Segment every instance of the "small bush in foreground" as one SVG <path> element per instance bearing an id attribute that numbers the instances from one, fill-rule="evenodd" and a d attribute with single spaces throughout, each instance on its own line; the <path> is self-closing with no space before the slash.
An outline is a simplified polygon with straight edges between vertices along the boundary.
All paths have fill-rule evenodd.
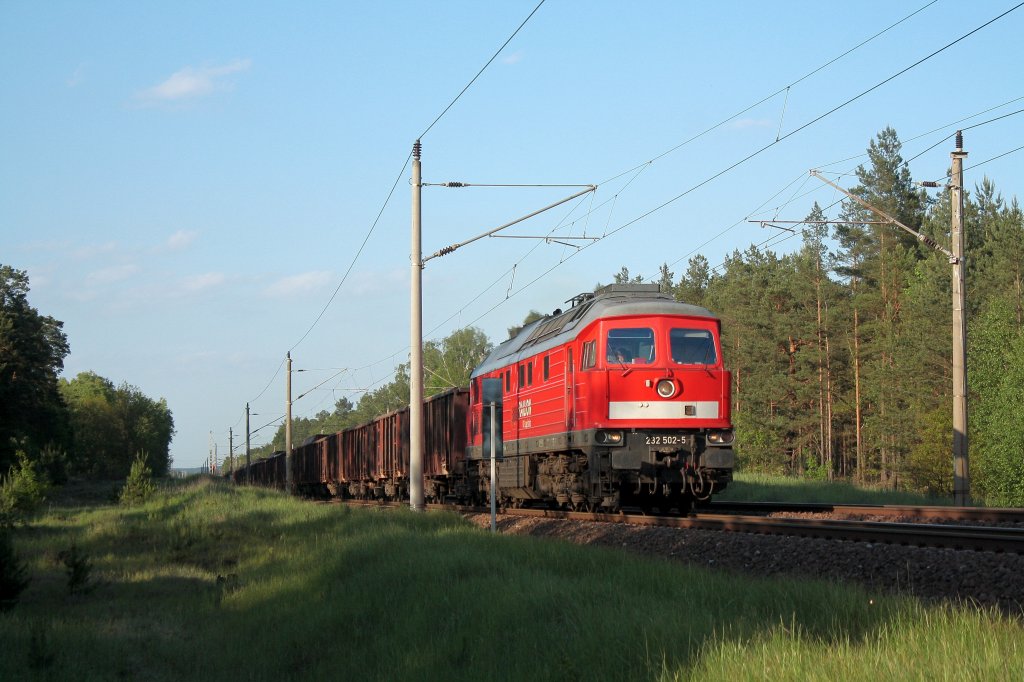
<path id="1" fill-rule="evenodd" d="M 152 477 L 152 472 L 147 462 L 147 455 L 143 452 L 139 452 L 133 460 L 129 474 L 120 494 L 120 503 L 127 505 L 141 504 L 148 500 L 156 490 Z"/>
<path id="2" fill-rule="evenodd" d="M 88 556 L 78 548 L 77 543 L 72 543 L 71 547 L 67 550 L 60 552 L 59 557 L 64 565 L 66 574 L 68 579 L 67 586 L 69 594 L 84 593 L 90 592 L 93 587 L 90 582 L 92 569 L 92 563 Z"/>
<path id="3" fill-rule="evenodd" d="M 29 669 L 36 671 L 43 671 L 49 669 L 53 664 L 56 658 L 56 654 L 47 629 L 44 625 L 38 623 L 32 627 L 27 655 Z"/>
<path id="4" fill-rule="evenodd" d="M 20 561 L 13 548 L 10 533 L 4 529 L 0 529 L 0 611 L 4 611 L 14 607 L 18 601 L 20 594 L 29 585 L 29 579 L 27 575 L 27 570 L 24 563 Z"/>
<path id="5" fill-rule="evenodd" d="M 0 485 L 0 522 L 13 522 L 28 516 L 35 512 L 45 499 L 49 491 L 49 487 L 44 478 L 37 469 L 36 465 L 30 461 L 25 453 L 19 450 L 17 454 L 18 458 L 18 465 L 12 466 Z"/>

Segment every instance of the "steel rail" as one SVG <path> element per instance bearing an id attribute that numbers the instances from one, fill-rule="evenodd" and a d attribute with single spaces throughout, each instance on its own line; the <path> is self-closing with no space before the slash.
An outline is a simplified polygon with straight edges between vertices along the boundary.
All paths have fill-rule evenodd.
<path id="1" fill-rule="evenodd" d="M 1024 529 L 1012 528 L 873 522 L 808 519 L 774 518 L 754 516 L 700 514 L 688 517 L 643 516 L 570 512 L 539 509 L 508 510 L 506 514 L 578 521 L 608 522 L 657 527 L 784 535 L 931 547 L 939 547 L 1024 554 Z"/>
<path id="2" fill-rule="evenodd" d="M 737 502 L 716 500 L 697 510 L 715 513 L 722 511 L 738 511 L 752 513 L 773 513 L 777 512 L 806 513 L 830 513 L 846 516 L 865 516 L 908 517 L 933 520 L 947 520 L 1001 523 L 1002 522 L 1024 522 L 1024 508 L 992 508 L 976 507 L 901 505 L 875 505 L 785 502 Z"/>
<path id="3" fill-rule="evenodd" d="M 524 508 L 501 510 L 502 517 L 521 516 L 558 520 L 615 523 L 640 526 L 793 536 L 901 545 L 1024 554 L 1024 529 L 1016 528 L 910 523 L 899 523 L 749 516 L 729 514 L 698 514 L 686 517 L 582 512 Z M 487 513 L 484 508 L 436 504 L 427 504 L 427 509 L 452 511 L 463 513 Z M 346 503 L 374 507 L 398 507 L 399 503 L 347 500 Z"/>

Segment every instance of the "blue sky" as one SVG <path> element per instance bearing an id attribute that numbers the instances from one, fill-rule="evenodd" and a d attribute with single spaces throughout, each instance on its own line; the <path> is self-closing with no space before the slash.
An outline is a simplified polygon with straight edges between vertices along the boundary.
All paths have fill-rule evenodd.
<path id="1" fill-rule="evenodd" d="M 171 450 L 176 466 L 197 466 L 207 457 L 211 436 L 224 455 L 230 427 L 244 435 L 244 404 L 252 402 L 254 428 L 284 414 L 284 376 L 278 371 L 289 349 L 295 360 L 295 414 L 306 417 L 384 381 L 408 353 L 410 171 L 407 167 L 362 252 L 319 322 L 304 336 L 338 287 L 399 175 L 411 146 L 533 9 L 537 3 L 202 3 L 24 2 L 0 2 L 0 262 L 30 272 L 32 305 L 64 322 L 71 346 L 64 376 L 90 370 L 168 400 L 178 428 Z M 718 264 L 726 254 L 778 235 L 746 220 L 754 218 L 802 219 L 814 201 L 831 204 L 836 192 L 806 175 L 814 167 L 850 173 L 873 137 L 888 124 L 897 129 L 909 159 L 961 128 L 1024 108 L 1023 7 L 814 124 L 794 131 L 1011 8 L 1014 2 L 940 0 L 836 62 L 735 118 L 729 117 L 796 81 L 928 3 L 576 2 L 548 0 L 465 94 L 423 138 L 423 180 L 521 184 L 600 184 L 595 195 L 560 207 L 511 230 L 511 234 L 603 237 L 582 249 L 536 240 L 488 238 L 426 265 L 424 328 L 435 339 L 471 323 L 497 341 L 531 309 L 548 312 L 626 266 L 635 274 L 654 275 L 665 261 L 678 275 L 695 252 Z M 566 188 L 427 188 L 423 191 L 425 254 L 519 217 L 573 192 Z M 1007 198 L 1021 194 L 1024 151 L 970 168 L 1024 144 L 1024 113 L 965 131 L 968 187 L 987 174 Z M 949 165 L 950 140 L 912 160 L 914 179 L 941 179 Z M 713 181 L 690 189 L 781 137 L 782 141 Z M 782 232 L 774 249 L 785 253 L 800 244 Z M 723 125 L 665 155 L 670 150 L 727 118 Z M 257 445 L 272 435 L 270 426 L 255 436 Z"/>

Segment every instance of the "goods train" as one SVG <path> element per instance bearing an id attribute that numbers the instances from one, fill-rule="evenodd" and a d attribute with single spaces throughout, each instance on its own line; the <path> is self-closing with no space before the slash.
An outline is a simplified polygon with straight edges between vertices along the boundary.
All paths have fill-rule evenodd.
<path id="1" fill-rule="evenodd" d="M 618 283 L 570 299 L 571 306 L 524 327 L 517 335 L 495 348 L 471 376 L 469 386 L 452 389 L 424 400 L 424 497 L 429 502 L 483 503 L 490 495 L 489 453 L 483 451 L 483 379 L 500 379 L 503 406 L 501 426 L 505 457 L 498 464 L 496 497 L 505 506 L 544 505 L 579 510 L 616 511 L 625 506 L 685 512 L 729 483 L 734 465 L 733 430 L 730 415 L 731 374 L 723 367 L 719 318 L 704 308 L 678 302 L 654 285 Z M 331 435 L 314 436 L 293 450 L 292 479 L 297 491 L 309 495 L 388 500 L 409 499 L 409 412 L 407 408 Z M 283 487 L 286 476 L 285 453 L 279 453 L 234 473 L 235 480 Z"/>

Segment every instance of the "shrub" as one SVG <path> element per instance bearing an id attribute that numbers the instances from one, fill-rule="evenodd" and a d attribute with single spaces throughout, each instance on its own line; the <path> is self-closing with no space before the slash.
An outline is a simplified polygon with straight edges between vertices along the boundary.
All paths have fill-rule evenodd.
<path id="1" fill-rule="evenodd" d="M 139 452 L 133 460 L 129 474 L 124 486 L 121 491 L 120 498 L 121 503 L 127 505 L 140 504 L 146 501 L 155 491 L 155 486 L 152 479 L 152 472 L 147 462 L 147 458 L 145 452 Z"/>
<path id="2" fill-rule="evenodd" d="M 68 580 L 68 593 L 72 595 L 79 593 L 88 593 L 93 587 L 90 583 L 92 567 L 92 563 L 88 556 L 78 548 L 77 544 L 73 542 L 70 548 L 59 553 L 59 557 L 64 565 Z"/>
<path id="3" fill-rule="evenodd" d="M 64 485 L 68 479 L 68 460 L 65 451 L 52 443 L 39 450 L 38 463 L 42 472 L 46 474 L 47 478 L 51 484 L 59 486 Z"/>
<path id="4" fill-rule="evenodd" d="M 31 629 L 29 647 L 27 656 L 29 669 L 36 671 L 45 671 L 51 667 L 56 659 L 56 652 L 46 625 L 41 623 L 35 623 Z"/>
<path id="5" fill-rule="evenodd" d="M 0 522 L 12 523 L 17 520 L 33 513 L 41 504 L 45 500 L 49 487 L 35 464 L 31 462 L 23 451 L 19 450 L 17 454 L 19 464 L 13 465 L 0 485 Z"/>
<path id="6" fill-rule="evenodd" d="M 913 446 L 909 454 L 907 465 L 907 472 L 913 488 L 934 496 L 949 497 L 953 495 L 953 466 L 950 449 L 951 442 L 949 406 L 945 403 L 924 416 L 920 423 L 920 442 Z"/>
<path id="7" fill-rule="evenodd" d="M 19 559 L 14 550 L 11 540 L 11 533 L 6 529 L 0 527 L 0 612 L 13 608 L 18 601 L 20 594 L 29 584 L 26 567 Z"/>

